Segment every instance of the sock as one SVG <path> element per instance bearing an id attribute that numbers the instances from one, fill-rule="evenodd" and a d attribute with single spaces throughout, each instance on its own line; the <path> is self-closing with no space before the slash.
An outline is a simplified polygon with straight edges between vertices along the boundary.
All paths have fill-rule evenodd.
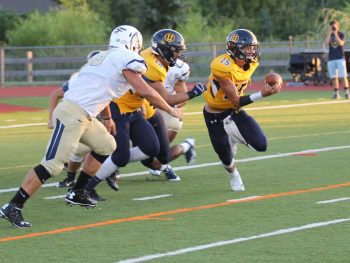
<path id="1" fill-rule="evenodd" d="M 163 165 L 165 164 L 162 164 L 159 170 L 161 171 L 165 171 L 166 169 L 171 168 L 171 166 L 167 164 Z"/>
<path id="2" fill-rule="evenodd" d="M 190 145 L 188 142 L 184 142 L 179 145 L 183 148 L 183 153 L 185 153 L 189 150 L 191 146 Z"/>
<path id="3" fill-rule="evenodd" d="M 81 171 L 79 176 L 75 184 L 72 189 L 75 190 L 84 189 L 87 184 L 91 178 L 91 176 L 86 173 L 82 171 Z"/>
<path id="4" fill-rule="evenodd" d="M 74 180 L 76 175 L 76 172 L 69 172 L 68 170 L 67 174 L 67 178 L 72 179 L 70 180 Z"/>
<path id="5" fill-rule="evenodd" d="M 92 177 L 90 181 L 88 183 L 85 188 L 88 192 L 89 191 L 95 188 L 102 180 L 100 179 L 96 176 L 95 176 L 93 177 Z"/>
<path id="6" fill-rule="evenodd" d="M 349 95 L 349 91 L 348 87 L 344 87 L 345 94 Z"/>
<path id="7" fill-rule="evenodd" d="M 118 170 L 118 167 L 112 160 L 110 155 L 103 163 L 99 169 L 96 174 L 96 177 L 98 177 L 98 179 L 103 180 L 108 177 L 113 173 Z"/>
<path id="8" fill-rule="evenodd" d="M 28 193 L 27 193 L 21 186 L 15 195 L 10 202 L 16 204 L 19 208 L 23 208 L 24 204 L 30 197 Z"/>
<path id="9" fill-rule="evenodd" d="M 337 94 L 339 94 L 339 89 L 334 89 L 334 93 Z"/>
<path id="10" fill-rule="evenodd" d="M 134 147 L 130 148 L 130 155 L 129 162 L 132 162 L 141 161 L 149 158 L 149 156 L 143 153 L 138 146 L 136 147 Z"/>

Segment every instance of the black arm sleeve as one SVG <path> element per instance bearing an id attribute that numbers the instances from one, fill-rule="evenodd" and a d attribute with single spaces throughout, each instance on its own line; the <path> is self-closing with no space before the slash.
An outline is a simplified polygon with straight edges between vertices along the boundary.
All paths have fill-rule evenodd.
<path id="1" fill-rule="evenodd" d="M 241 107 L 248 105 L 252 103 L 253 103 L 253 102 L 250 97 L 250 95 L 244 95 L 246 96 L 241 96 L 239 102 Z"/>

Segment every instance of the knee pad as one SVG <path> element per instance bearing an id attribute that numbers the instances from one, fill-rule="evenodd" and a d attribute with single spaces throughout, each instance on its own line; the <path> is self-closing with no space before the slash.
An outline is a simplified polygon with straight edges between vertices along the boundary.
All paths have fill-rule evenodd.
<path id="1" fill-rule="evenodd" d="M 93 151 L 92 150 L 91 154 L 98 162 L 102 163 L 107 159 L 109 155 L 102 155 L 97 153 Z"/>
<path id="2" fill-rule="evenodd" d="M 51 177 L 53 177 L 51 175 L 43 165 L 39 164 L 40 165 L 37 165 L 34 169 L 35 172 L 40 181 L 43 183 L 49 179 Z"/>

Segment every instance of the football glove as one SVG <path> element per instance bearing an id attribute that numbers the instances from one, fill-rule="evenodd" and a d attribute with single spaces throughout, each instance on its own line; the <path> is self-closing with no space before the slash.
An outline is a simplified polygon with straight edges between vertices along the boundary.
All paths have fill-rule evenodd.
<path id="1" fill-rule="evenodd" d="M 189 97 L 189 99 L 193 99 L 195 97 L 199 96 L 207 89 L 206 86 L 201 83 L 197 83 L 193 88 L 191 91 L 187 92 L 187 93 Z"/>

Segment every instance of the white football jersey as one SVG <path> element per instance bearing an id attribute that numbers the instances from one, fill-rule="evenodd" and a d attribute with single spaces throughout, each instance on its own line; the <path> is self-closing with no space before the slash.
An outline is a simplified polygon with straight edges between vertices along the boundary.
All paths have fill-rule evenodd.
<path id="1" fill-rule="evenodd" d="M 186 81 L 188 78 L 190 73 L 190 69 L 189 65 L 185 62 L 181 60 L 177 59 L 176 63 L 173 67 L 169 67 L 169 69 L 167 73 L 165 82 L 165 86 L 169 94 L 173 94 L 175 93 L 174 89 L 175 85 L 178 80 L 182 81 Z"/>
<path id="2" fill-rule="evenodd" d="M 92 117 L 96 117 L 113 99 L 121 97 L 125 93 L 132 87 L 123 76 L 122 71 L 125 69 L 129 69 L 142 74 L 148 69 L 143 58 L 138 53 L 125 49 L 115 48 L 107 51 L 102 51 L 90 59 L 88 61 L 80 70 L 75 80 L 69 83 L 69 90 L 64 94 L 64 98 L 73 102 L 79 105 Z"/>

